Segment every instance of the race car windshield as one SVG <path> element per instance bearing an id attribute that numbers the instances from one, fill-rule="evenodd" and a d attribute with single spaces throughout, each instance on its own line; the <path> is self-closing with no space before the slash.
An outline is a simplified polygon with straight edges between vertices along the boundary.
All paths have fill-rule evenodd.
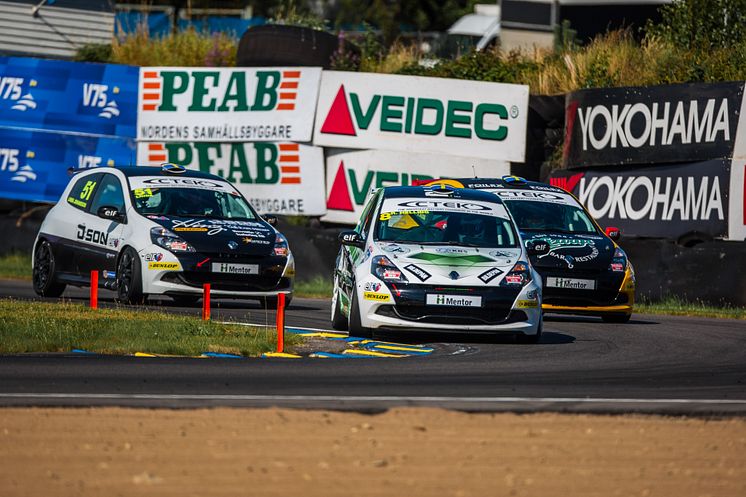
<path id="1" fill-rule="evenodd" d="M 588 234 L 597 234 L 597 228 L 583 209 L 572 205 L 538 201 L 516 200 L 504 200 L 520 230 L 527 231 L 533 231 Z"/>
<path id="2" fill-rule="evenodd" d="M 137 212 L 143 215 L 155 215 L 223 219 L 252 220 L 258 217 L 245 199 L 236 192 L 217 191 L 208 189 L 186 188 L 139 188 L 131 191 L 133 204 Z"/>
<path id="3" fill-rule="evenodd" d="M 434 245 L 453 245 L 488 248 L 508 248 L 517 246 L 517 237 L 509 219 L 500 217 L 458 212 L 426 211 L 403 211 L 399 212 L 382 212 L 379 217 L 375 238 L 380 241 Z"/>

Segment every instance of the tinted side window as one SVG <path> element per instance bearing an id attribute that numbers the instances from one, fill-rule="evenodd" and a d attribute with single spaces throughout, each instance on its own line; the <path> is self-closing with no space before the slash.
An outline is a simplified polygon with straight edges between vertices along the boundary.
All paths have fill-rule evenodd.
<path id="1" fill-rule="evenodd" d="M 87 210 L 101 177 L 101 174 L 95 174 L 91 175 L 88 175 L 77 180 L 70 192 L 66 200 L 71 205 L 82 210 Z"/>
<path id="2" fill-rule="evenodd" d="M 359 233 L 366 237 L 371 225 L 376 206 L 380 197 L 380 193 L 372 196 L 368 203 L 365 207 L 363 213 L 356 229 Z"/>
<path id="3" fill-rule="evenodd" d="M 96 188 L 96 193 L 90 209 L 91 213 L 96 213 L 101 206 L 111 206 L 116 207 L 121 213 L 124 209 L 124 200 L 123 191 L 120 180 L 115 176 L 111 174 L 105 174 L 100 180 Z"/>

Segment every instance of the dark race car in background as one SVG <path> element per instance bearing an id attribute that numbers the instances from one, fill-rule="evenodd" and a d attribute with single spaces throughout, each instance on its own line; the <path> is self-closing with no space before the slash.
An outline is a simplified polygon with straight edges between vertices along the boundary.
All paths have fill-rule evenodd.
<path id="1" fill-rule="evenodd" d="M 433 180 L 427 184 L 444 184 L 461 188 L 484 190 L 499 196 L 510 211 L 526 244 L 547 244 L 548 250 L 545 254 L 531 256 L 531 263 L 543 278 L 543 309 L 548 312 L 596 315 L 609 322 L 627 322 L 632 314 L 635 295 L 635 279 L 633 267 L 626 254 L 616 243 L 620 236 L 619 229 L 613 228 L 601 229 L 592 217 L 573 195 L 560 188 L 537 182 L 531 182 L 518 177 L 507 176 L 499 179 L 485 178 Z"/>

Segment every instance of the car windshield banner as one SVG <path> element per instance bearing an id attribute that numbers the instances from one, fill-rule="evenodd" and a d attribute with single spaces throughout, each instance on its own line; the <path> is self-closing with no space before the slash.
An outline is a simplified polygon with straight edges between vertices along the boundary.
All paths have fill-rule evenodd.
<path id="1" fill-rule="evenodd" d="M 277 68 L 206 68 L 172 67 L 141 67 L 140 72 L 137 137 L 141 141 L 203 141 L 207 142 L 256 141 L 286 141 L 307 142 L 311 140 L 314 112 L 321 74 L 321 68 L 307 67 Z"/>
<path id="2" fill-rule="evenodd" d="M 624 236 L 632 236 L 677 239 L 697 233 L 714 238 L 725 238 L 728 233 L 728 221 L 731 160 L 712 160 L 706 162 L 628 169 L 609 169 L 578 171 L 558 171 L 553 174 L 550 183 L 573 192 L 602 227 L 614 226 L 620 228 Z"/>
<path id="3" fill-rule="evenodd" d="M 434 154 L 419 154 L 379 150 L 326 149 L 326 201 L 327 213 L 323 221 L 347 224 L 356 224 L 361 214 L 366 200 L 373 189 L 389 186 L 402 186 L 411 185 L 412 181 L 454 177 L 499 177 L 510 174 L 510 164 L 504 161 L 455 157 L 444 158 Z"/>
<path id="4" fill-rule="evenodd" d="M 68 168 L 83 169 L 94 167 L 128 164 L 133 161 L 135 154 L 135 139 L 82 136 L 63 133 L 0 128 L 0 198 L 30 201 L 56 202 L 69 182 Z"/>
<path id="5" fill-rule="evenodd" d="M 566 100 L 564 167 L 569 168 L 598 166 L 700 161 L 732 157 L 744 87 L 743 81 L 711 84 L 679 84 L 675 85 L 582 90 L 568 94 Z"/>
<path id="6" fill-rule="evenodd" d="M 139 67 L 109 64 L 96 64 L 15 57 L 0 57 L 0 126 L 38 130 L 50 130 L 104 136 L 135 137 L 137 114 L 137 86 Z"/>
<path id="7" fill-rule="evenodd" d="M 252 143 L 229 142 L 225 143 L 203 142 L 138 142 L 138 164 L 157 166 L 165 162 L 180 164 L 188 168 L 219 175 L 233 184 L 249 201 L 260 214 L 273 214 L 318 216 L 326 213 L 324 194 L 324 169 L 323 152 L 321 148 L 287 142 L 275 143 L 260 142 Z"/>
<path id="8" fill-rule="evenodd" d="M 314 143 L 318 145 L 362 149 L 396 150 L 419 153 L 431 153 L 519 162 L 525 158 L 529 86 L 521 85 L 396 75 L 324 71 L 319 95 L 314 133 Z"/>

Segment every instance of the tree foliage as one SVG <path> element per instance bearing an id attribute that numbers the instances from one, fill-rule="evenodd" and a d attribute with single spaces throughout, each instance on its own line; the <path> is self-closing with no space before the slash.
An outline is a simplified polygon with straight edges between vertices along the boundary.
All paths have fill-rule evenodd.
<path id="1" fill-rule="evenodd" d="M 683 48 L 692 49 L 725 48 L 742 43 L 746 38 L 746 0 L 677 0 L 661 8 L 662 22 L 658 25 L 648 24 L 647 29 L 649 36 L 658 36 Z"/>

